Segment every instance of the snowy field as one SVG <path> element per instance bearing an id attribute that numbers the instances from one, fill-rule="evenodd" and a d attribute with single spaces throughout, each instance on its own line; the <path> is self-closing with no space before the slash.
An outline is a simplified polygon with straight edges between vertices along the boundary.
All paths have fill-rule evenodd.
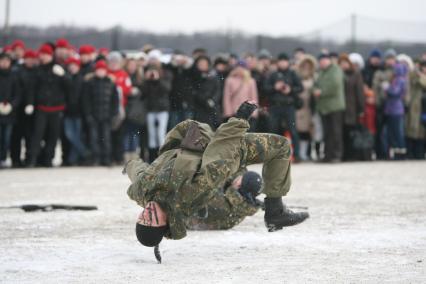
<path id="1" fill-rule="evenodd" d="M 263 211 L 250 218 L 230 231 L 189 232 L 188 237 L 180 241 L 162 241 L 163 265 L 156 264 L 152 249 L 141 247 L 134 236 L 135 218 L 140 209 L 125 195 L 129 182 L 119 168 L 68 168 L 0 171 L 0 207 L 30 203 L 61 203 L 99 206 L 97 212 L 65 211 L 25 213 L 18 209 L 0 209 L 0 283 L 320 283 L 426 283 L 426 162 L 389 162 L 385 163 L 359 163 L 335 165 L 304 164 L 293 166 L 293 187 L 285 201 L 288 205 L 309 207 L 311 218 L 303 224 L 268 234 L 263 223 Z"/>

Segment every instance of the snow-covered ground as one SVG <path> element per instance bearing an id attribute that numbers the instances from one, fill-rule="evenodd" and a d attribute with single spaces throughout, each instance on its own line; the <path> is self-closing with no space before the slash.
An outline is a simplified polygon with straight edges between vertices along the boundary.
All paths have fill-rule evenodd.
<path id="1" fill-rule="evenodd" d="M 426 162 L 389 162 L 385 163 L 359 163 L 332 165 L 305 164 L 293 166 L 293 187 L 285 201 L 288 205 L 309 207 L 311 218 L 303 224 L 268 234 L 263 223 L 263 211 L 250 218 L 230 231 L 189 232 L 188 237 L 180 241 L 162 241 L 163 265 L 156 264 L 152 249 L 141 247 L 134 236 L 135 219 L 139 209 L 126 195 L 128 181 L 119 168 L 73 168 L 0 171 L 0 206 L 18 205 L 28 203 L 58 203 L 96 205 L 100 210 L 91 212 L 67 211 L 25 213 L 18 209 L 0 209 L 0 283 L 232 283 L 343 283 L 382 283 L 386 281 L 400 283 L 426 283 Z"/>

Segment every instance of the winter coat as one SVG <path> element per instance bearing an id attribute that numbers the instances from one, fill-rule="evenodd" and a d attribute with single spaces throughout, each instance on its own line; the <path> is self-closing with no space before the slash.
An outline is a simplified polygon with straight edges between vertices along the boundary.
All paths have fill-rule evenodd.
<path id="1" fill-rule="evenodd" d="M 12 111 L 7 115 L 0 114 L 0 124 L 8 124 L 13 122 L 15 118 L 16 110 L 20 104 L 21 96 L 20 88 L 17 73 L 10 70 L 0 70 L 0 103 L 9 103 L 12 107 Z"/>
<path id="2" fill-rule="evenodd" d="M 377 108 L 381 109 L 383 107 L 386 95 L 384 89 L 383 91 L 382 84 L 385 82 L 389 82 L 392 80 L 393 74 L 393 67 L 389 67 L 382 70 L 375 72 L 373 80 L 373 84 L 372 87 L 375 94 Z"/>
<path id="3" fill-rule="evenodd" d="M 413 139 L 426 139 L 426 130 L 421 121 L 421 113 L 426 111 L 426 110 L 422 110 L 422 96 L 426 96 L 426 74 L 422 73 L 414 73 L 410 80 L 411 90 L 411 96 L 410 101 L 408 105 L 408 111 L 406 115 L 406 136 Z"/>
<path id="4" fill-rule="evenodd" d="M 34 103 L 34 91 L 36 80 L 35 82 L 37 69 L 36 67 L 32 68 L 28 68 L 24 66 L 22 66 L 18 71 L 19 82 L 22 96 L 21 105 L 23 108 L 27 105 L 33 105 Z"/>
<path id="5" fill-rule="evenodd" d="M 67 100 L 67 107 L 65 113 L 66 116 L 71 117 L 80 117 L 82 110 L 82 99 L 83 85 L 84 81 L 82 75 L 79 73 L 74 75 L 70 75 L 71 81 L 69 94 Z"/>
<path id="6" fill-rule="evenodd" d="M 326 115 L 330 113 L 335 112 L 344 111 L 346 106 L 345 105 L 344 82 L 344 76 L 342 71 L 338 65 L 331 64 L 328 68 L 319 72 L 318 79 L 316 80 L 315 87 L 321 89 L 321 94 L 316 102 L 316 108 L 318 112 L 322 115 Z"/>
<path id="7" fill-rule="evenodd" d="M 364 83 L 370 88 L 372 88 L 373 84 L 374 77 L 376 72 L 378 71 L 382 71 L 384 69 L 380 66 L 374 66 L 368 63 L 367 64 L 363 70 L 362 71 L 362 75 Z"/>
<path id="8" fill-rule="evenodd" d="M 84 88 L 83 99 L 83 109 L 86 120 L 90 123 L 94 121 L 102 122 L 111 121 L 114 116 L 118 114 L 119 103 L 118 92 L 117 87 L 109 77 L 99 78 L 93 75 L 85 84 Z"/>
<path id="9" fill-rule="evenodd" d="M 121 96 L 120 101 L 124 108 L 127 104 L 127 99 L 130 94 L 131 89 L 132 85 L 130 77 L 127 73 L 127 72 L 121 69 L 114 71 L 110 71 L 108 72 L 115 84 L 120 90 L 120 92 Z"/>
<path id="10" fill-rule="evenodd" d="M 176 67 L 177 66 L 170 66 L 169 68 L 173 75 L 171 86 L 170 99 L 170 107 L 172 111 L 189 110 L 193 111 L 194 105 L 191 89 L 191 69 L 186 69 L 180 66 Z"/>
<path id="11" fill-rule="evenodd" d="M 169 95 L 170 91 L 170 85 L 162 79 L 157 80 L 146 80 L 143 85 L 141 91 L 142 95 L 145 99 L 146 102 L 147 112 L 156 112 L 169 111 L 170 107 Z"/>
<path id="12" fill-rule="evenodd" d="M 38 67 L 35 76 L 35 80 L 34 103 L 37 109 L 44 112 L 51 112 L 64 111 L 66 103 L 66 99 L 69 93 L 70 83 L 70 78 L 65 74 L 61 76 L 54 73 L 54 68 L 63 68 L 58 65 L 51 64 L 41 65 Z"/>
<path id="13" fill-rule="evenodd" d="M 291 105 L 295 106 L 298 99 L 299 94 L 303 91 L 303 86 L 297 74 L 291 69 L 285 70 L 279 70 L 271 74 L 269 78 L 267 79 L 265 87 L 265 91 L 267 92 L 270 106 L 287 106 Z M 275 84 L 280 81 L 284 81 L 283 82 L 291 87 L 291 92 L 287 95 L 284 94 L 275 90 Z"/>
<path id="14" fill-rule="evenodd" d="M 92 73 L 94 70 L 94 66 L 93 62 L 88 62 L 90 63 L 82 64 L 81 63 L 80 72 L 80 73 L 83 77 L 90 73 Z"/>
<path id="15" fill-rule="evenodd" d="M 354 125 L 358 124 L 358 119 L 360 114 L 364 113 L 364 87 L 361 74 L 355 71 L 346 71 L 345 74 L 345 102 L 346 106 L 344 118 L 344 125 Z"/>
<path id="16" fill-rule="evenodd" d="M 402 64 L 396 64 L 394 68 L 394 76 L 389 87 L 386 91 L 386 95 L 384 105 L 384 113 L 387 115 L 404 115 L 404 104 L 403 100 L 407 92 L 407 81 L 406 76 L 408 71 L 406 66 Z"/>
<path id="17" fill-rule="evenodd" d="M 297 131 L 306 133 L 311 131 L 313 123 L 312 120 L 312 96 L 311 96 L 314 85 L 315 77 L 316 62 L 315 58 L 307 54 L 298 64 L 296 69 L 301 80 L 303 86 L 303 90 L 298 97 L 303 101 L 303 105 L 296 113 L 296 125 Z M 309 62 L 312 67 L 311 73 L 304 76 L 301 73 L 300 66 L 306 62 Z"/>
<path id="18" fill-rule="evenodd" d="M 217 78 L 212 74 L 201 74 L 197 71 L 192 79 L 192 90 L 194 99 L 194 103 L 195 119 L 200 122 L 206 123 L 213 127 L 217 127 L 221 119 L 221 116 L 219 112 L 219 102 L 221 94 L 220 93 L 220 86 Z"/>
<path id="19" fill-rule="evenodd" d="M 226 79 L 225 84 L 223 98 L 223 117 L 230 117 L 234 115 L 241 104 L 245 101 L 249 100 L 254 101 L 258 104 L 258 97 L 256 83 L 254 79 L 250 77 L 247 81 L 243 78 L 231 75 Z"/>

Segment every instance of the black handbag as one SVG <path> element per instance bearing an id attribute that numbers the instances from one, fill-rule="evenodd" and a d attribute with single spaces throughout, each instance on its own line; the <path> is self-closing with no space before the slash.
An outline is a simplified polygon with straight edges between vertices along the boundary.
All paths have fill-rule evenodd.
<path id="1" fill-rule="evenodd" d="M 350 132 L 350 133 L 353 149 L 358 150 L 368 150 L 373 148 L 374 144 L 374 138 L 367 128 L 361 125 L 359 125 L 359 126 Z"/>

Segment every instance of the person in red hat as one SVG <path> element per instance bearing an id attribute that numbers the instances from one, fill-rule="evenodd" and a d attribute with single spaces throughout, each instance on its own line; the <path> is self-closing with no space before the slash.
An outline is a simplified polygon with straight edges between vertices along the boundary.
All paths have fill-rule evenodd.
<path id="1" fill-rule="evenodd" d="M 12 163 L 12 167 L 17 168 L 23 167 L 29 160 L 29 150 L 31 146 L 31 141 L 34 116 L 33 118 L 34 107 L 31 100 L 35 81 L 35 76 L 38 64 L 38 54 L 34 51 L 30 49 L 27 49 L 24 55 L 24 62 L 17 71 L 20 87 L 22 100 L 20 104 L 17 108 L 16 120 L 12 130 L 11 145 L 10 151 Z M 23 149 L 22 144 L 23 139 L 25 143 L 25 147 L 28 151 L 25 151 L 25 160 L 21 159 Z"/>
<path id="2" fill-rule="evenodd" d="M 81 63 L 79 59 L 74 57 L 69 57 L 66 62 L 67 70 L 71 78 L 70 91 L 67 100 L 67 107 L 65 111 L 64 124 L 64 135 L 69 146 L 69 150 L 66 154 L 64 161 L 67 165 L 72 166 L 77 165 L 82 162 L 85 162 L 88 156 L 88 151 L 81 138 L 82 128 L 82 93 L 84 80 L 80 72 Z"/>
<path id="3" fill-rule="evenodd" d="M 23 58 L 25 53 L 25 43 L 21 40 L 15 40 L 12 44 L 11 49 L 12 47 L 12 53 L 13 65 L 20 64 L 24 63 L 23 62 Z"/>
<path id="4" fill-rule="evenodd" d="M 40 65 L 37 69 L 34 90 L 34 95 L 32 103 L 35 107 L 34 136 L 31 144 L 30 159 L 27 167 L 34 167 L 38 159 L 41 149 L 41 142 L 44 138 L 45 144 L 42 160 L 43 165 L 47 167 L 51 167 L 55 152 L 55 148 L 61 131 L 61 123 L 66 104 L 66 99 L 69 88 L 69 80 L 65 73 L 65 70 L 59 65 L 54 63 L 53 57 L 54 53 L 52 46 L 48 44 L 43 44 L 39 50 Z"/>
<path id="5" fill-rule="evenodd" d="M 84 76 L 89 73 L 93 72 L 94 63 L 95 51 L 94 47 L 90 45 L 83 45 L 79 47 L 79 52 L 81 63 L 81 69 L 80 71 L 82 74 Z"/>
<path id="6" fill-rule="evenodd" d="M 55 52 L 54 50 L 55 55 L 55 59 L 56 63 L 64 67 L 66 65 L 65 62 L 70 55 L 70 46 L 69 41 L 64 38 L 58 38 L 55 44 Z"/>
<path id="7" fill-rule="evenodd" d="M 95 63 L 95 73 L 85 84 L 83 96 L 83 113 L 90 132 L 90 146 L 93 157 L 93 163 L 107 166 L 111 166 L 111 154 L 112 150 L 111 143 L 111 125 L 113 117 L 117 116 L 119 102 L 118 95 L 118 91 L 116 86 L 108 74 L 107 65 L 103 59 Z"/>

